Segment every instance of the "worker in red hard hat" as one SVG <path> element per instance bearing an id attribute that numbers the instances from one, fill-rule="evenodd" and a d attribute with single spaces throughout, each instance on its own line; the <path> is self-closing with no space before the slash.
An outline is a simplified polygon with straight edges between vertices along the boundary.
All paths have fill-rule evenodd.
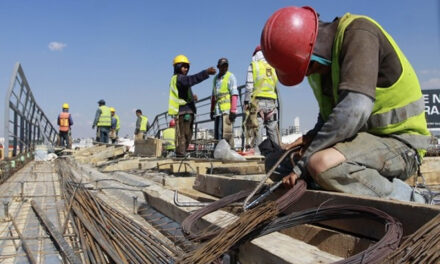
<path id="1" fill-rule="evenodd" d="M 173 66 L 174 72 L 170 82 L 170 87 L 168 115 L 176 118 L 177 145 L 176 155 L 180 157 L 184 156 L 192 138 L 194 117 L 196 110 L 195 102 L 197 101 L 197 96 L 192 93 L 191 87 L 209 78 L 209 75 L 213 75 L 217 72 L 214 67 L 210 67 L 194 75 L 187 75 L 190 67 L 190 63 L 187 57 L 183 55 L 177 55 L 173 61 Z"/>
<path id="2" fill-rule="evenodd" d="M 266 60 L 262 52 L 260 44 L 258 45 L 253 52 L 252 60 L 248 68 L 246 83 L 246 92 L 244 100 L 245 118 L 244 122 L 246 142 L 246 147 L 254 149 L 256 154 L 260 154 L 259 146 L 263 140 L 264 130 L 266 130 L 266 135 L 274 144 L 279 145 L 278 112 L 278 92 L 277 87 L 278 79 L 275 70 Z"/>
<path id="3" fill-rule="evenodd" d="M 312 182 L 325 189 L 356 194 L 409 200 L 412 191 L 403 181 L 416 172 L 430 139 L 424 112 L 424 102 L 419 83 L 413 68 L 391 36 L 375 21 L 369 17 L 349 14 L 339 17 L 328 23 L 319 21 L 316 11 L 309 7 L 286 7 L 275 12 L 266 23 L 261 36 L 262 50 L 268 62 L 276 69 L 280 82 L 289 86 L 299 84 L 306 75 L 319 104 L 320 113 L 316 126 L 299 140 L 285 147 L 287 149 L 297 145 L 303 145 L 302 156 L 293 168 L 293 172 L 283 179 L 285 185 L 292 186 L 298 177 L 311 176 Z"/>
<path id="4" fill-rule="evenodd" d="M 170 123 L 169 121 L 169 127 L 162 131 L 162 138 L 164 142 L 165 156 L 170 157 L 175 155 L 176 143 L 175 145 L 176 137 L 176 128 L 175 130 L 176 123 L 174 119 L 171 119 Z"/>

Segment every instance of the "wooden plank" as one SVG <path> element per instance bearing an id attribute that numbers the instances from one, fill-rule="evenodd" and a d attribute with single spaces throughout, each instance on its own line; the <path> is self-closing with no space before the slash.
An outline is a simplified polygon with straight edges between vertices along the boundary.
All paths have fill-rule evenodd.
<path id="1" fill-rule="evenodd" d="M 224 176 L 218 175 L 198 174 L 196 178 L 193 188 L 204 193 L 217 197 L 222 197 L 238 192 L 242 190 L 254 188 L 265 175 L 263 174 L 257 175 L 235 176 Z"/>
<path id="2" fill-rule="evenodd" d="M 313 263 L 330 263 L 343 259 L 333 255 L 322 251 L 317 248 L 283 234 L 276 232 L 271 234 L 255 239 L 241 246 L 239 252 L 239 261 L 244 264 L 253 263 L 277 263 L 281 264 L 294 263 L 302 264 Z M 144 189 L 144 194 L 146 202 L 168 217 L 178 222 L 182 222 L 191 212 L 195 208 L 187 207 L 178 207 L 173 204 L 173 192 L 153 185 Z M 204 217 L 194 226 L 199 230 L 203 230 L 210 225 L 222 226 L 221 224 L 225 222 L 224 219 L 234 219 L 236 216 L 223 211 L 216 211 Z M 180 199 L 185 201 L 198 202 L 181 194 Z"/>
<path id="3" fill-rule="evenodd" d="M 346 258 L 355 254 L 360 253 L 376 242 L 367 239 L 361 238 L 346 234 L 333 230 L 313 225 L 306 224 L 290 228 L 280 231 L 282 233 L 294 238 L 315 246 L 319 248 L 319 249 L 340 257 Z"/>
<path id="4" fill-rule="evenodd" d="M 122 155 L 126 152 L 126 148 L 124 147 L 116 147 L 118 148 L 112 147 L 110 147 L 105 150 L 105 151 L 98 153 L 97 153 L 90 157 L 91 163 L 94 164 L 95 164 L 100 161 L 107 160 L 107 159 L 116 157 Z"/>
<path id="5" fill-rule="evenodd" d="M 117 161 L 102 168 L 101 171 L 106 172 L 118 171 L 129 170 L 134 170 L 139 168 L 139 165 L 140 159 L 138 158 L 134 159 Z"/>
<path id="6" fill-rule="evenodd" d="M 440 185 L 440 157 L 425 157 L 423 160 L 422 166 L 420 168 L 423 175 L 425 179 L 425 184 L 429 186 L 430 185 Z M 412 186 L 416 185 L 415 184 L 416 177 L 415 175 L 406 180 L 406 182 Z"/>
<path id="7" fill-rule="evenodd" d="M 363 196 L 341 193 L 311 190 L 307 190 L 303 196 L 292 206 L 288 208 L 287 212 L 297 211 L 319 206 L 337 204 L 352 204 L 370 206 L 383 211 L 398 219 L 402 223 L 404 236 L 411 234 L 427 222 L 440 213 L 440 207 L 436 206 L 420 204 L 411 202 L 407 202 Z M 352 219 L 348 220 L 337 220 L 325 222 L 325 225 L 334 228 L 367 237 L 377 239 L 382 237 L 384 233 L 384 227 L 383 225 L 367 219 Z M 278 193 L 280 196 L 284 191 Z"/>
<path id="8" fill-rule="evenodd" d="M 135 148 L 134 155 L 140 156 L 153 157 L 160 157 L 162 154 L 162 142 L 160 139 L 152 138 L 146 138 L 148 139 L 140 140 L 135 140 Z"/>
<path id="9" fill-rule="evenodd" d="M 265 168 L 264 164 L 259 164 L 252 162 L 251 163 L 247 163 L 241 164 L 240 163 L 224 164 L 217 166 L 213 168 L 213 174 L 228 174 L 241 175 L 256 174 L 260 174 L 265 173 Z"/>
<path id="10" fill-rule="evenodd" d="M 101 151 L 105 150 L 107 147 L 107 145 L 94 145 L 94 146 L 80 150 L 76 151 L 74 154 L 74 156 L 88 156 Z"/>

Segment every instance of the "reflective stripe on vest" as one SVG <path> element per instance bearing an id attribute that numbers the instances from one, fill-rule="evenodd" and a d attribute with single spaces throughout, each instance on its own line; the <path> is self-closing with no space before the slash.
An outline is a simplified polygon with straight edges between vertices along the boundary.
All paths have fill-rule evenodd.
<path id="1" fill-rule="evenodd" d="M 177 75 L 173 75 L 171 79 L 169 87 L 170 87 L 169 100 L 168 114 L 172 116 L 178 114 L 179 112 L 179 106 L 185 105 L 188 103 L 184 100 L 179 98 L 177 86 Z"/>
<path id="2" fill-rule="evenodd" d="M 141 118 L 140 127 L 139 131 L 141 132 L 145 132 L 147 131 L 147 127 L 148 119 L 146 116 L 142 115 L 139 117 Z"/>
<path id="3" fill-rule="evenodd" d="M 61 112 L 59 116 L 59 131 L 65 132 L 69 131 L 70 126 L 69 122 L 69 118 L 70 114 L 67 112 Z"/>
<path id="4" fill-rule="evenodd" d="M 254 61 L 251 63 L 252 67 L 253 79 L 254 85 L 254 89 L 253 96 L 258 97 L 262 97 L 266 98 L 277 99 L 277 95 L 275 90 L 278 79 L 276 75 L 275 69 L 266 62 L 264 61 Z"/>
<path id="5" fill-rule="evenodd" d="M 175 150 L 175 128 L 168 128 L 163 131 L 163 140 L 167 142 L 168 143 L 166 146 L 166 150 Z"/>
<path id="6" fill-rule="evenodd" d="M 111 113 L 110 108 L 104 105 L 99 107 L 101 111 L 100 117 L 99 117 L 97 125 L 99 128 L 100 126 L 107 127 L 107 126 L 110 127 L 111 125 Z"/>
<path id="7" fill-rule="evenodd" d="M 120 129 L 120 120 L 118 115 L 116 114 L 113 116 L 116 120 L 116 131 L 119 131 Z"/>
<path id="8" fill-rule="evenodd" d="M 346 13 L 340 20 L 333 45 L 331 71 L 332 69 L 332 75 L 333 97 L 323 95 L 320 80 L 320 75 L 314 74 L 309 77 L 309 81 L 320 107 L 321 116 L 325 122 L 338 101 L 338 94 L 340 71 L 339 59 L 340 53 L 342 47 L 344 34 L 347 27 L 354 19 L 363 18 L 368 20 L 376 25 L 383 33 L 396 52 L 402 66 L 402 71 L 401 75 L 395 83 L 386 88 L 376 87 L 376 98 L 371 115 L 367 123 L 367 131 L 373 134 L 380 135 L 391 135 L 405 139 L 414 147 L 418 149 L 419 154 L 423 156 L 430 140 L 430 134 L 427 128 L 426 120 L 424 110 L 424 103 L 418 79 L 412 67 L 400 49 L 389 34 L 376 22 L 369 17 L 353 15 Z"/>
<path id="9" fill-rule="evenodd" d="M 220 89 L 218 89 L 216 85 L 217 83 L 218 75 L 216 75 L 213 81 L 213 95 L 215 96 L 216 104 L 218 104 L 220 111 L 226 111 L 230 110 L 231 106 L 231 97 L 229 87 L 229 79 L 231 75 L 229 71 L 224 74 L 220 84 Z"/>

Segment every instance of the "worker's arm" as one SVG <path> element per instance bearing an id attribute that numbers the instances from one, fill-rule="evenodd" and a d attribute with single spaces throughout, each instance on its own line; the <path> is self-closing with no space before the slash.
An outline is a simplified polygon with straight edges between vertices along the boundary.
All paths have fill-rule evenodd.
<path id="1" fill-rule="evenodd" d="M 179 84 L 181 84 L 177 86 L 179 87 L 180 85 L 186 87 L 195 85 L 209 78 L 209 75 L 207 70 L 205 70 L 193 75 L 185 75 L 179 74 L 177 77 L 177 83 Z"/>
<path id="2" fill-rule="evenodd" d="M 253 80 L 252 65 L 249 65 L 247 73 L 246 83 L 245 88 L 245 95 L 244 100 L 246 106 L 250 101 L 252 92 L 254 87 Z"/>
<path id="3" fill-rule="evenodd" d="M 116 129 L 117 122 L 116 118 L 112 117 L 111 122 L 111 128 L 112 130 Z"/>
<path id="4" fill-rule="evenodd" d="M 59 127 L 60 123 L 60 114 L 57 119 L 57 124 Z"/>
<path id="5" fill-rule="evenodd" d="M 72 116 L 73 115 L 69 114 L 69 126 L 72 126 L 74 124 L 73 121 Z"/>
<path id="6" fill-rule="evenodd" d="M 97 125 L 99 118 L 101 114 L 101 110 L 99 107 L 96 112 L 95 117 L 93 124 L 93 128 L 94 127 Z"/>
<path id="7" fill-rule="evenodd" d="M 371 97 L 361 93 L 346 91 L 340 94 L 340 102 L 335 107 L 327 120 L 316 134 L 309 146 L 304 153 L 301 159 L 296 165 L 293 170 L 299 177 L 305 171 L 309 157 L 316 152 L 332 146 L 337 143 L 354 136 L 366 123 L 373 109 L 374 101 Z"/>
<path id="8" fill-rule="evenodd" d="M 237 111 L 237 102 L 238 94 L 237 81 L 235 75 L 231 74 L 230 78 L 229 79 L 229 86 L 228 84 L 230 94 L 231 96 L 231 107 L 230 112 L 232 113 L 236 113 Z"/>
<path id="9" fill-rule="evenodd" d="M 141 119 L 141 117 L 138 117 L 136 123 L 135 131 L 134 134 L 138 134 L 140 129 Z"/>

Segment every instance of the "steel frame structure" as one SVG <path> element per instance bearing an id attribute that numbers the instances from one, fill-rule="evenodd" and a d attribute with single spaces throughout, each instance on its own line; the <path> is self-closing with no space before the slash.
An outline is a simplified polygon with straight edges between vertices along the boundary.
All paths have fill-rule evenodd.
<path id="1" fill-rule="evenodd" d="M 9 146 L 12 145 L 13 157 L 20 153 L 30 152 L 37 143 L 47 143 L 53 145 L 56 141 L 57 135 L 57 131 L 37 103 L 26 78 L 20 63 L 16 62 L 10 81 L 10 85 L 5 98 L 5 109 L 4 132 L 5 137 L 4 148 L 5 157 L 8 157 Z"/>

